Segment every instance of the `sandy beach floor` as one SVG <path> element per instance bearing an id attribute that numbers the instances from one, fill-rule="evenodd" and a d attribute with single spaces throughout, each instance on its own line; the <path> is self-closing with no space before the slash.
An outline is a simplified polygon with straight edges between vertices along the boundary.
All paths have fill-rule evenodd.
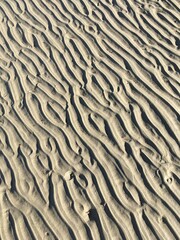
<path id="1" fill-rule="evenodd" d="M 180 174 L 180 69 L 180 5 L 179 0 L 0 0 L 0 240 L 138 240 L 172 240 L 180 238 L 180 226 L 179 222 L 180 212 L 179 202 L 180 194 L 179 180 Z"/>

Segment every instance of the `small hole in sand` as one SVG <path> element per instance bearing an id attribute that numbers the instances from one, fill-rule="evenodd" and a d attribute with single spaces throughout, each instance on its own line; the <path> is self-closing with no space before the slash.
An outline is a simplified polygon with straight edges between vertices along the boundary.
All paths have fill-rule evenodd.
<path id="1" fill-rule="evenodd" d="M 91 26 L 89 26 L 89 31 L 91 32 L 95 32 L 93 27 Z"/>
<path id="2" fill-rule="evenodd" d="M 166 183 L 171 184 L 173 180 L 171 177 L 165 180 L 168 182 Z"/>
<path id="3" fill-rule="evenodd" d="M 173 70 L 171 66 L 168 66 L 168 71 L 172 72 Z"/>

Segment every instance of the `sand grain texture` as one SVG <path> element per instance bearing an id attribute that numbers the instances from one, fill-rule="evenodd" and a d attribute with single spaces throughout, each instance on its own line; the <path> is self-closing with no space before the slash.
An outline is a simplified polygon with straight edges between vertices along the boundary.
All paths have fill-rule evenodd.
<path id="1" fill-rule="evenodd" d="M 179 185 L 180 127 L 179 123 L 180 101 L 180 20 L 179 0 L 10 0 L 0 0 L 0 240 L 56 239 L 61 240 L 146 240 L 163 239 L 168 240 L 179 239 L 180 234 L 179 217 Z"/>

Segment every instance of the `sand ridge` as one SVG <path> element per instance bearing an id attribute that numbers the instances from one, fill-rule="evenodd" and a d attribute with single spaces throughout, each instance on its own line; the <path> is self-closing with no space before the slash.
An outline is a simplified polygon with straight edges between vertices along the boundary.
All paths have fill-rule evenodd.
<path id="1" fill-rule="evenodd" d="M 102 240 L 127 240 L 179 239 L 179 185 L 180 127 L 179 123 L 180 101 L 179 93 L 180 39 L 179 5 L 177 0 L 48 0 L 0 0 L 0 239 L 5 240 L 17 239 Z"/>

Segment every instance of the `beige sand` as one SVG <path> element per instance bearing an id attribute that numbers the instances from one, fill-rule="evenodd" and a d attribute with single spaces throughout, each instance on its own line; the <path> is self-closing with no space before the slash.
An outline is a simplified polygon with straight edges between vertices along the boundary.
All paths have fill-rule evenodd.
<path id="1" fill-rule="evenodd" d="M 178 239 L 180 233 L 178 219 L 180 211 L 178 200 L 180 196 L 178 181 L 179 177 L 180 135 L 179 115 L 180 109 L 180 78 L 179 74 L 180 60 L 180 16 L 178 0 L 0 0 L 0 240 L 54 239 L 65 240 L 123 240 L 127 239 L 138 240 L 169 240 Z"/>

